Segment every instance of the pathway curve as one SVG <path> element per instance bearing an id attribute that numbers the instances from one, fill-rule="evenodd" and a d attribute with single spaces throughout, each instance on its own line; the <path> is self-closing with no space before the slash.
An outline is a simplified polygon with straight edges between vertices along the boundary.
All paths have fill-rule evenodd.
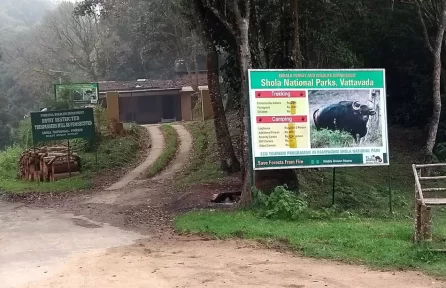
<path id="1" fill-rule="evenodd" d="M 123 178 L 109 187 L 104 190 L 113 190 L 117 190 L 121 189 L 125 187 L 132 181 L 138 178 L 158 159 L 161 154 L 165 144 L 163 136 L 160 130 L 158 125 L 147 125 L 143 126 L 148 130 L 150 136 L 151 142 L 151 149 L 149 154 L 144 162 L 124 176 Z"/>
<path id="2" fill-rule="evenodd" d="M 178 135 L 180 144 L 175 157 L 172 162 L 167 168 L 157 175 L 152 178 L 152 180 L 159 180 L 172 179 L 185 165 L 189 161 L 192 148 L 193 141 L 191 135 L 183 125 L 171 125 L 176 131 Z"/>

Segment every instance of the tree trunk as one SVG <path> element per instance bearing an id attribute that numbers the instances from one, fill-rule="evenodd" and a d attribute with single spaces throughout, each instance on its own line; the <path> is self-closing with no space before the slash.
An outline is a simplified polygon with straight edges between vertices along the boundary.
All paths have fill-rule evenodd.
<path id="1" fill-rule="evenodd" d="M 436 53 L 434 56 L 433 81 L 433 110 L 429 125 L 428 135 L 426 143 L 426 148 L 425 163 L 432 163 L 433 157 L 433 151 L 436 141 L 437 133 L 440 119 L 441 111 L 441 80 L 440 82 L 441 74 L 441 64 L 440 53 Z"/>
<path id="2" fill-rule="evenodd" d="M 192 39 L 194 43 L 193 44 L 193 58 L 194 64 L 195 80 L 195 84 L 198 89 L 199 83 L 199 73 L 197 55 L 197 45 L 198 39 L 196 36 L 195 30 L 192 30 Z M 203 28 L 205 28 L 204 26 Z"/>
<path id="3" fill-rule="evenodd" d="M 214 115 L 214 123 L 220 159 L 220 165 L 222 170 L 232 174 L 240 170 L 240 163 L 237 158 L 234 151 L 224 108 L 219 86 L 218 54 L 211 36 L 208 31 L 204 32 L 207 50 L 207 76 L 209 88 L 210 98 Z"/>
<path id="4" fill-rule="evenodd" d="M 420 3 L 416 1 L 418 14 L 422 27 L 422 30 L 426 46 L 431 53 L 433 57 L 434 66 L 433 69 L 433 110 L 429 125 L 428 136 L 426 141 L 425 160 L 426 163 L 431 163 L 433 160 L 433 150 L 435 145 L 441 113 L 441 73 L 442 67 L 441 58 L 441 54 L 446 26 L 446 1 L 444 0 L 438 7 L 438 13 L 441 17 L 437 23 L 437 29 L 435 37 L 435 41 L 431 43 L 428 32 L 421 9 L 422 7 Z"/>
<path id="5" fill-rule="evenodd" d="M 294 67 L 297 68 L 302 68 L 302 56 L 300 44 L 300 32 L 299 19 L 298 0 L 290 0 L 291 8 L 291 13 L 293 21 L 292 28 L 293 33 L 292 48 L 292 59 L 294 63 Z"/>
<path id="6" fill-rule="evenodd" d="M 248 82 L 247 75 L 248 71 L 251 67 L 251 56 L 249 46 L 249 12 L 248 15 L 243 18 L 239 16 L 237 23 L 239 31 L 238 44 L 239 48 L 241 72 L 241 88 L 242 96 L 240 116 L 242 123 L 241 143 L 242 150 L 243 172 L 242 176 L 243 182 L 242 193 L 239 205 L 241 207 L 246 207 L 252 205 L 251 176 L 251 170 L 249 142 L 249 136 L 248 130 L 250 126 L 248 110 Z"/>
<path id="7" fill-rule="evenodd" d="M 221 170 L 232 173 L 240 170 L 240 163 L 235 154 L 231 139 L 225 112 L 220 89 L 219 77 L 218 54 L 213 40 L 213 36 L 206 24 L 206 11 L 204 11 L 201 0 L 194 0 L 193 7 L 197 20 L 198 30 L 202 33 L 203 39 L 206 45 L 207 53 L 207 76 L 211 103 L 214 115 L 214 126 L 216 134 L 220 160 Z M 196 69 L 198 68 L 196 64 Z"/>

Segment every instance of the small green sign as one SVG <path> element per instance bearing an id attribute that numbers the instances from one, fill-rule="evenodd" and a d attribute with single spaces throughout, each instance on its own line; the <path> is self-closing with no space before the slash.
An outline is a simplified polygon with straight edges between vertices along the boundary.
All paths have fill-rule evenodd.
<path id="1" fill-rule="evenodd" d="M 34 142 L 40 142 L 62 140 L 73 139 L 77 138 L 90 139 L 94 138 L 95 134 L 95 129 L 93 109 L 91 108 L 81 108 L 83 109 L 61 110 L 57 111 L 31 112 L 32 132 Z"/>
<path id="2" fill-rule="evenodd" d="M 55 84 L 54 88 L 56 100 L 61 99 L 67 97 L 75 104 L 83 105 L 90 104 L 97 104 L 99 95 L 98 83 L 78 83 L 74 84 Z M 68 95 L 64 95 L 65 92 Z"/>

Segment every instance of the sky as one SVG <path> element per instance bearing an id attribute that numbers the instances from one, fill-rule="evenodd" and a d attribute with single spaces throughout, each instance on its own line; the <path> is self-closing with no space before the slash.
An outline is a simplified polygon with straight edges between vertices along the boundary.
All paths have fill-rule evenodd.
<path id="1" fill-rule="evenodd" d="M 58 3 L 65 1 L 71 2 L 75 3 L 73 2 L 78 2 L 81 0 L 52 0 L 53 2 Z"/>

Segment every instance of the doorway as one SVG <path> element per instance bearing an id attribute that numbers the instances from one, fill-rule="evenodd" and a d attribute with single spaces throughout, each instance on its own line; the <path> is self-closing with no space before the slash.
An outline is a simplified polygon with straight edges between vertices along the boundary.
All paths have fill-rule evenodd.
<path id="1" fill-rule="evenodd" d="M 177 101 L 178 98 L 177 95 L 164 95 L 166 96 L 162 96 L 162 122 L 171 122 L 176 121 Z"/>

